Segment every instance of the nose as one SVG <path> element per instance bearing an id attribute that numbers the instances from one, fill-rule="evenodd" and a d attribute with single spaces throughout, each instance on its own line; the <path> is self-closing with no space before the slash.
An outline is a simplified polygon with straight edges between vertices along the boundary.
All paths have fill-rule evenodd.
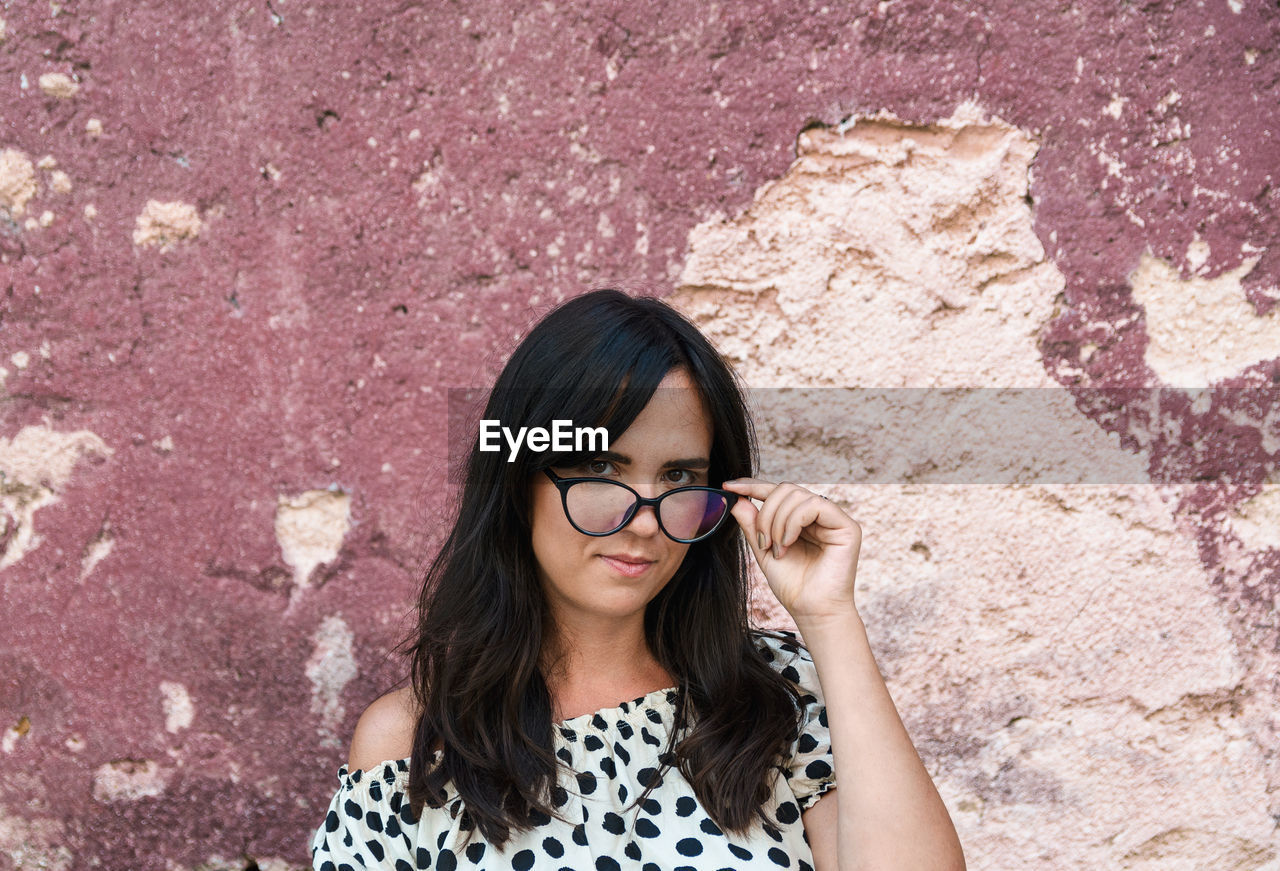
<path id="1" fill-rule="evenodd" d="M 641 536 L 650 537 L 661 532 L 658 522 L 655 507 L 650 505 L 646 505 L 638 508 L 635 514 L 625 528 Z"/>

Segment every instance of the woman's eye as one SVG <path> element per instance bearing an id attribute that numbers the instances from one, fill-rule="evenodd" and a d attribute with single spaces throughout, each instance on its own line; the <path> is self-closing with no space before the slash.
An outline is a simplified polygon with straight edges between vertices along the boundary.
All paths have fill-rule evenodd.
<path id="1" fill-rule="evenodd" d="M 687 470 L 677 469 L 672 469 L 667 472 L 669 482 L 682 485 L 688 485 L 694 483 L 694 477 L 693 473 Z"/>
<path id="2" fill-rule="evenodd" d="M 612 467 L 613 463 L 603 460 L 592 460 L 585 463 L 585 468 L 590 474 L 601 476 L 607 474 Z"/>

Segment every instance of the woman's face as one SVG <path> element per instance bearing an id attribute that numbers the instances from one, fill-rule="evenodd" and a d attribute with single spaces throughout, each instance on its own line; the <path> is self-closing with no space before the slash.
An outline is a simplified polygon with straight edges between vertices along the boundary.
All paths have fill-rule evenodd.
<path id="1" fill-rule="evenodd" d="M 546 475 L 537 473 L 531 485 L 532 542 L 539 577 L 557 625 L 572 625 L 577 618 L 624 618 L 642 611 L 676 573 L 690 545 L 674 542 L 660 530 L 652 505 L 641 508 L 621 531 L 596 538 L 577 531 L 566 518 L 558 489 Z M 575 468 L 556 468 L 552 471 L 563 477 L 600 477 L 621 481 L 648 498 L 678 487 L 707 484 L 713 428 L 698 391 L 684 369 L 671 369 L 645 408 L 624 433 L 609 445 L 609 451 Z"/>

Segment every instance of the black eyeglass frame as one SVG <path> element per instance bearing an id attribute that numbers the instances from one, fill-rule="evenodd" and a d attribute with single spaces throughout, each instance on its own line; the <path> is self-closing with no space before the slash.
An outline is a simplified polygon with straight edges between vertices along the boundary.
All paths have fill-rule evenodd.
<path id="1" fill-rule="evenodd" d="M 582 534 L 594 537 L 603 537 L 617 533 L 631 522 L 641 508 L 647 505 L 653 507 L 656 520 L 663 534 L 677 543 L 690 544 L 707 539 L 720 529 L 740 495 L 723 489 L 706 486 L 689 486 L 677 488 L 652 498 L 643 497 L 635 490 L 622 482 L 600 477 L 560 477 L 550 469 L 543 470 L 560 492 L 563 510 L 571 525 Z M 607 532 L 592 532 L 582 529 L 573 519 L 567 505 L 568 490 L 575 484 L 585 482 L 604 483 L 623 488 L 632 494 L 634 500 L 619 526 Z M 661 501 L 674 494 L 696 490 L 711 492 L 721 496 L 726 502 L 724 514 L 707 533 L 691 539 L 681 539 L 671 534 L 662 522 L 660 508 Z"/>

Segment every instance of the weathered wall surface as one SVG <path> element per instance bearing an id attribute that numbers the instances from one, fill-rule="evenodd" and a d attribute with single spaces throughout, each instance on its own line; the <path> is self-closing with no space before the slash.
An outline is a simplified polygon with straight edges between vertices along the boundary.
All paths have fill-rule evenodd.
<path id="1" fill-rule="evenodd" d="M 357 713 L 400 675 L 391 658 L 445 503 L 446 389 L 486 383 L 536 309 L 604 283 L 669 290 L 758 386 L 1056 387 L 1063 401 L 1047 417 L 1085 452 L 1109 449 L 1131 484 L 957 488 L 920 476 L 888 486 L 832 485 L 867 531 L 859 596 L 892 691 L 960 829 L 971 867 L 1277 868 L 1280 772 L 1275 597 L 1280 586 L 1280 482 L 1264 473 L 1280 448 L 1276 404 L 1239 404 L 1225 388 L 1280 382 L 1280 249 L 1276 249 L 1280 114 L 1280 12 L 1273 3 L 929 2 L 673 4 L 271 3 L 13 4 L 0 9 L 0 423 L 0 868 L 300 868 Z M 1211 404 L 1153 409 L 1139 400 L 1072 399 L 1071 390 L 1106 384 L 1215 387 Z M 801 459 L 882 450 L 848 432 L 802 433 L 775 419 L 765 435 Z"/>

